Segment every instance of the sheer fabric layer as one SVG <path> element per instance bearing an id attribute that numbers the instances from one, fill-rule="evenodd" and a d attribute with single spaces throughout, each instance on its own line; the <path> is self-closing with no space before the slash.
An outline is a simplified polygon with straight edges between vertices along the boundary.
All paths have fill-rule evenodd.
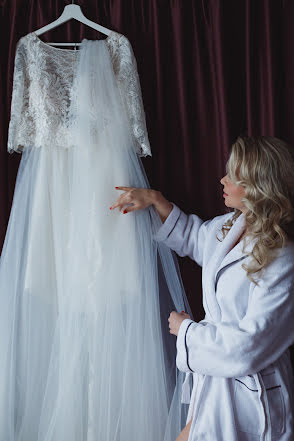
<path id="1" fill-rule="evenodd" d="M 175 368 L 175 337 L 169 334 L 168 317 L 171 310 L 185 310 L 190 313 L 175 256 L 166 246 L 152 239 L 161 222 L 153 207 L 124 215 L 117 210 L 111 211 L 109 207 L 118 196 L 116 185 L 150 188 L 141 160 L 136 153 L 135 142 L 105 42 L 83 40 L 73 81 L 73 95 L 68 111 L 69 131 L 73 145 L 71 149 L 63 149 L 51 143 L 50 148 L 24 148 L 19 168 L 10 218 L 0 262 L 0 439 L 7 441 L 135 441 L 174 441 L 186 422 L 187 406 L 180 403 L 184 374 Z"/>

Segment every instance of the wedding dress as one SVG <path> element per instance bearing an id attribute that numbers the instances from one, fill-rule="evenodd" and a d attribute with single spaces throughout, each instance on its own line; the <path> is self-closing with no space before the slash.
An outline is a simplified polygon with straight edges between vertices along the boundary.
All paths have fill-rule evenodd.
<path id="1" fill-rule="evenodd" d="M 121 34 L 113 32 L 104 40 L 83 40 L 79 50 L 57 49 L 41 41 L 34 32 L 19 39 L 16 50 L 8 144 L 8 151 L 22 153 L 17 176 L 12 206 L 0 263 L 0 441 L 174 441 L 186 423 L 189 386 L 182 373 L 175 368 L 176 338 L 169 333 L 168 318 L 172 310 L 184 310 L 192 316 L 183 287 L 175 253 L 152 238 L 162 223 L 153 206 L 123 215 L 120 211 L 108 209 L 120 194 L 115 186 L 150 188 L 140 157 L 151 155 L 135 58 L 129 40 Z"/>

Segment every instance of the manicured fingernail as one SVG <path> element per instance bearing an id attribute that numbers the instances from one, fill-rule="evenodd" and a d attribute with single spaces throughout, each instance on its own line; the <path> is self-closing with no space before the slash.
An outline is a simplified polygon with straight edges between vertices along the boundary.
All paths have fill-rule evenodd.
<path id="1" fill-rule="evenodd" d="M 112 207 L 110 207 L 110 210 L 112 210 Z"/>
<path id="2" fill-rule="evenodd" d="M 126 214 L 128 212 L 125 210 L 124 209 L 123 214 Z"/>
<path id="3" fill-rule="evenodd" d="M 119 188 L 117 186 L 114 188 Z"/>

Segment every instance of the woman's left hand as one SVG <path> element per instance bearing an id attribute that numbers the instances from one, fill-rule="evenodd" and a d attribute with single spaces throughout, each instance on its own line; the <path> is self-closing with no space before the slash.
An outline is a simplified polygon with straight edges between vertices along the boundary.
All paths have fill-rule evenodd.
<path id="1" fill-rule="evenodd" d="M 172 311 L 168 319 L 169 323 L 170 333 L 177 336 L 178 334 L 179 329 L 182 322 L 184 320 L 188 318 L 191 319 L 191 318 L 188 313 L 183 312 L 179 313 L 175 311 Z"/>

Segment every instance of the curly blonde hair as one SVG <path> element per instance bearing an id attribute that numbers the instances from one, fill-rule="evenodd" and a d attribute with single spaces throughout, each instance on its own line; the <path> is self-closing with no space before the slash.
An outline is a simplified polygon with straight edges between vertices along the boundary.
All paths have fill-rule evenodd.
<path id="1" fill-rule="evenodd" d="M 253 283 L 258 284 L 252 277 L 252 273 L 261 273 L 268 264 L 275 259 L 277 250 L 284 247 L 289 240 L 294 241 L 294 148 L 279 138 L 267 136 L 239 136 L 233 144 L 226 166 L 226 171 L 230 180 L 235 184 L 243 186 L 245 190 L 245 196 L 242 201 L 246 208 L 245 216 L 246 232 L 244 238 L 243 253 L 249 240 L 258 238 L 251 253 L 245 253 L 253 258 L 248 265 L 242 264 L 243 269 L 247 272 L 247 276 Z M 222 227 L 223 238 L 218 240 L 223 240 L 235 221 L 243 212 L 238 209 L 234 209 L 234 215 Z"/>

